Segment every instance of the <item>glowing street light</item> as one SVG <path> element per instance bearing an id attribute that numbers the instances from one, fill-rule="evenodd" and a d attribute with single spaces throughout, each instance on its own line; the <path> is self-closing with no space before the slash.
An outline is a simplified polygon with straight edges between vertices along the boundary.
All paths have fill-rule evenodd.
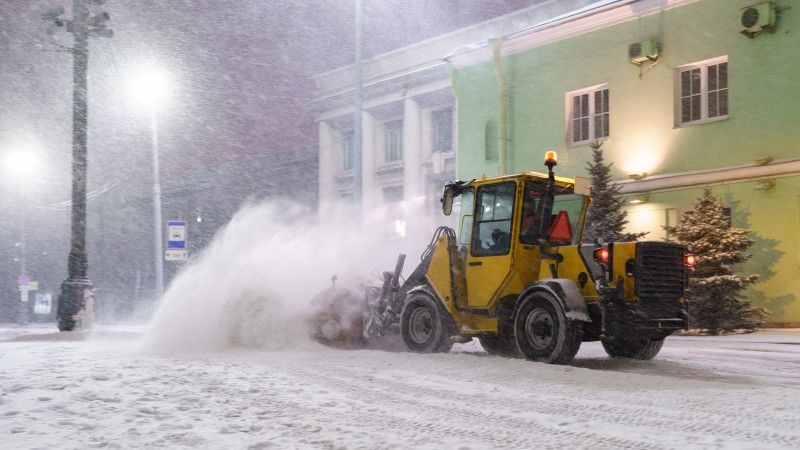
<path id="1" fill-rule="evenodd" d="M 41 166 L 41 160 L 38 154 L 30 150 L 24 149 L 12 150 L 3 155 L 2 162 L 2 168 L 5 178 L 12 179 L 16 181 L 21 182 L 29 178 L 39 170 Z"/>
<path id="2" fill-rule="evenodd" d="M 170 89 L 170 78 L 169 73 L 159 66 L 152 64 L 147 64 L 139 67 L 133 71 L 128 81 L 128 93 L 132 101 L 150 108 L 155 109 L 164 104 Z"/>
<path id="3" fill-rule="evenodd" d="M 169 91 L 170 83 L 169 74 L 160 67 L 152 64 L 143 66 L 134 71 L 128 81 L 128 92 L 132 101 L 143 105 L 149 109 L 151 124 L 151 137 L 153 180 L 154 230 L 154 251 L 155 293 L 160 296 L 163 292 L 163 247 L 161 223 L 162 222 L 158 132 L 157 109 L 164 104 Z"/>
<path id="4" fill-rule="evenodd" d="M 39 154 L 29 149 L 13 149 L 2 155 L 0 165 L 5 178 L 13 180 L 19 184 L 22 195 L 20 195 L 20 241 L 13 245 L 19 249 L 20 256 L 13 259 L 20 264 L 20 275 L 18 280 L 27 279 L 27 269 L 26 265 L 27 255 L 27 226 L 26 222 L 29 209 L 29 199 L 27 195 L 30 188 L 34 184 L 29 181 L 38 174 L 42 165 Z M 20 285 L 20 306 L 17 321 L 22 324 L 28 324 L 28 285 Z"/>

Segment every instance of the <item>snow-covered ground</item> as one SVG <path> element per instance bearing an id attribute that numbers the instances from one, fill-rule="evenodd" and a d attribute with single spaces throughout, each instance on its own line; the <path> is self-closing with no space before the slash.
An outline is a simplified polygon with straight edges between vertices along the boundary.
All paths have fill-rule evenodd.
<path id="1" fill-rule="evenodd" d="M 107 448 L 191 447 L 210 448 L 530 448 L 536 446 L 559 448 L 800 448 L 800 331 L 771 330 L 748 335 L 721 337 L 671 337 L 657 360 L 646 362 L 607 358 L 597 343 L 584 344 L 572 366 L 554 366 L 486 355 L 476 343 L 458 346 L 449 354 L 426 355 L 372 350 L 346 351 L 311 345 L 301 350 L 271 351 L 240 348 L 182 356 L 155 356 L 140 351 L 141 330 L 134 328 L 101 328 L 90 335 L 59 334 L 41 326 L 27 329 L 0 328 L 0 448 Z"/>

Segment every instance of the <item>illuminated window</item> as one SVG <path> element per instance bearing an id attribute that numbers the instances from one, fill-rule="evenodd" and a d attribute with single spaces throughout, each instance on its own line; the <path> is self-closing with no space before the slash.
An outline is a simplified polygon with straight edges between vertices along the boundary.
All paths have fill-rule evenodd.
<path id="1" fill-rule="evenodd" d="M 567 117 L 568 145 L 580 145 L 608 138 L 610 129 L 609 88 L 605 85 L 600 85 L 567 93 Z"/>
<path id="2" fill-rule="evenodd" d="M 676 70 L 676 90 L 675 121 L 676 126 L 687 126 L 725 119 L 728 115 L 728 67 L 727 56 L 716 58 L 679 67 Z"/>

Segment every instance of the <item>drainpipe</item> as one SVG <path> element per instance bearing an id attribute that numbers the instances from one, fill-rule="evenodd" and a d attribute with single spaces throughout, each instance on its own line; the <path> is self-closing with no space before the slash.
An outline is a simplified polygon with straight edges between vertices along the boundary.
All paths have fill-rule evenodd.
<path id="1" fill-rule="evenodd" d="M 491 38 L 488 43 L 492 46 L 495 72 L 499 87 L 500 99 L 499 128 L 500 139 L 499 146 L 499 167 L 500 175 L 508 174 L 508 144 L 509 140 L 508 131 L 508 112 L 509 98 L 507 82 L 505 75 L 502 68 L 502 60 L 501 56 L 502 50 L 502 38 Z"/>

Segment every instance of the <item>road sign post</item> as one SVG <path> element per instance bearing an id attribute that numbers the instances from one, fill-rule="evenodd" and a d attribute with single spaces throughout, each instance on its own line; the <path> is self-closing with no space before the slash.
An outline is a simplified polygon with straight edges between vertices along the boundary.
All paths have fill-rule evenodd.
<path id="1" fill-rule="evenodd" d="M 18 318 L 18 322 L 23 325 L 27 324 L 29 320 L 28 313 L 28 308 L 29 292 L 31 289 L 31 284 L 34 283 L 28 275 L 22 274 L 17 279 L 20 295 L 20 301 Z M 38 282 L 36 287 L 38 288 Z"/>

